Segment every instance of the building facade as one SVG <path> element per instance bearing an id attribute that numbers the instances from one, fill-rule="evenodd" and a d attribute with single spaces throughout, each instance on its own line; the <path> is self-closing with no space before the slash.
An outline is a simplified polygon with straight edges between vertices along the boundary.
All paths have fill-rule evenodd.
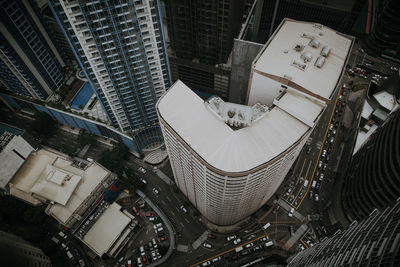
<path id="1" fill-rule="evenodd" d="M 288 260 L 288 266 L 292 267 L 299 266 L 398 266 L 400 262 L 400 202 L 398 199 L 394 205 L 381 211 L 375 210 L 370 213 L 367 218 L 359 222 L 354 221 L 346 230 L 337 232 L 331 237 L 299 253 Z"/>
<path id="2" fill-rule="evenodd" d="M 52 265 L 49 257 L 45 255 L 41 249 L 37 247 L 32 245 L 28 242 L 17 236 L 1 231 L 0 232 L 0 243 L 1 253 L 4 258 L 1 263 L 7 266 L 22 266 L 33 267 L 38 266 L 47 267 L 51 267 Z"/>
<path id="3" fill-rule="evenodd" d="M 316 1 L 275 0 L 274 1 L 262 0 L 257 0 L 254 16 L 253 35 L 251 39 L 253 41 L 261 43 L 265 43 L 275 30 L 284 18 L 289 18 L 297 20 L 301 20 L 319 23 L 343 33 L 350 34 L 361 10 L 365 7 L 366 3 L 365 1 L 356 0 L 346 1 L 331 1 L 323 3 Z"/>
<path id="4" fill-rule="evenodd" d="M 400 131 L 400 111 L 396 111 L 390 115 L 390 117 L 383 126 L 381 126 L 359 150 L 354 156 L 350 165 L 342 191 L 342 202 L 344 210 L 350 220 L 361 219 L 367 217 L 370 212 L 376 208 L 381 209 L 385 208 L 395 201 L 400 197 L 400 145 L 399 141 Z"/>
<path id="5" fill-rule="evenodd" d="M 157 107 L 159 118 L 176 184 L 203 216 L 217 225 L 231 225 L 247 217 L 267 202 L 273 195 L 282 182 L 307 140 L 334 93 L 338 91 L 338 86 L 354 40 L 319 24 L 288 20 L 284 20 L 274 35 L 263 48 L 252 64 L 249 87 L 245 105 L 224 102 L 221 98 L 214 97 L 204 101 L 194 93 L 182 81 L 177 81 L 159 101 Z M 317 64 L 322 60 L 330 63 L 323 65 Z M 328 46 L 331 53 L 325 53 Z M 288 47 L 281 48 L 284 42 Z M 319 47 L 313 46 L 316 41 Z"/>
<path id="6" fill-rule="evenodd" d="M 158 0 L 135 1 L 106 1 L 83 3 L 76 1 L 56 1 L 50 0 L 49 5 L 68 40 L 82 68 L 89 80 L 114 127 L 126 132 L 133 132 L 158 123 L 154 104 L 170 85 L 170 78 L 168 58 L 164 38 L 160 8 Z"/>
<path id="7" fill-rule="evenodd" d="M 0 5 L 0 81 L 9 91 L 14 93 L 37 99 L 45 100 L 55 90 L 61 85 L 64 79 L 64 72 L 63 67 L 65 63 L 54 45 L 43 24 L 43 18 L 39 11 L 34 1 L 11 1 L 1 0 Z"/>
<path id="8" fill-rule="evenodd" d="M 226 100 L 228 96 L 229 78 L 230 70 L 224 65 L 227 61 L 233 45 L 233 40 L 239 32 L 242 23 L 245 4 L 244 0 L 206 0 L 202 1 L 194 0 L 189 0 L 181 1 L 173 0 L 171 1 L 165 1 L 171 64 L 172 77 L 174 81 L 181 80 L 190 87 L 193 91 L 199 91 L 208 95 L 218 95 Z"/>

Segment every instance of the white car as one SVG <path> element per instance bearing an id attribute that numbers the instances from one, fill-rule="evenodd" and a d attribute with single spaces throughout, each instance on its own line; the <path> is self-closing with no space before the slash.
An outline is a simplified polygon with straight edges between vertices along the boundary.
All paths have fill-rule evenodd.
<path id="1" fill-rule="evenodd" d="M 251 247 L 255 244 L 252 243 L 250 243 L 246 245 L 245 246 L 246 249 Z"/>
<path id="2" fill-rule="evenodd" d="M 153 228 L 156 229 L 162 226 L 162 223 L 157 223 L 159 224 L 153 225 Z"/>
<path id="3" fill-rule="evenodd" d="M 143 173 L 146 173 L 146 171 L 143 167 L 139 167 L 138 170 L 139 171 Z"/>
<path id="4" fill-rule="evenodd" d="M 158 195 L 159 193 L 158 189 L 154 188 L 152 190 L 155 195 Z"/>
<path id="5" fill-rule="evenodd" d="M 288 214 L 289 217 L 292 217 L 295 210 L 294 208 L 291 208 Z"/>
<path id="6" fill-rule="evenodd" d="M 206 248 L 212 248 L 212 245 L 208 243 L 204 242 L 206 243 L 203 243 L 203 246 Z"/>
<path id="7" fill-rule="evenodd" d="M 147 181 L 143 178 L 139 178 L 142 183 L 147 184 Z"/>
<path id="8" fill-rule="evenodd" d="M 188 212 L 186 208 L 182 205 L 181 204 L 180 209 L 185 213 L 187 213 Z"/>
<path id="9" fill-rule="evenodd" d="M 236 237 L 236 235 L 231 235 L 233 236 L 228 236 L 227 239 L 227 241 L 230 241 L 235 239 Z"/>
<path id="10" fill-rule="evenodd" d="M 240 243 L 241 241 L 241 239 L 239 238 L 235 240 L 232 242 L 236 245 Z"/>

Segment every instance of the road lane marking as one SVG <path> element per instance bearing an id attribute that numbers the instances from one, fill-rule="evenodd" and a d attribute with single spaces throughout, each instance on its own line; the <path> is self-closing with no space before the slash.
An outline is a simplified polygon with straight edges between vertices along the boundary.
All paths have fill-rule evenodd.
<path id="1" fill-rule="evenodd" d="M 311 179 L 309 182 L 306 192 L 300 202 L 296 208 L 296 210 L 298 210 L 305 198 L 307 196 L 313 180 L 316 169 L 317 169 L 318 163 L 320 159 L 323 148 L 323 147 L 321 144 L 321 147 L 319 151 L 317 160 L 312 174 Z M 339 99 L 339 95 L 341 91 L 342 87 L 343 86 L 341 86 L 338 91 L 337 95 L 336 96 L 336 100 L 332 109 L 332 111 L 328 125 L 326 129 L 324 137 L 322 141 L 322 144 L 326 141 L 327 134 L 329 130 L 330 125 L 332 121 L 333 116 L 336 108 L 337 103 Z"/>
<path id="2" fill-rule="evenodd" d="M 184 218 L 187 223 L 189 224 L 190 223 L 188 219 L 186 218 Z"/>

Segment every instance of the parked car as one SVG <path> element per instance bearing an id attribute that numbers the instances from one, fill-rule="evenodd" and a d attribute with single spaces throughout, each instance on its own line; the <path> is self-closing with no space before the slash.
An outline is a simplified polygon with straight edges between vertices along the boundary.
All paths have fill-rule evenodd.
<path id="1" fill-rule="evenodd" d="M 139 167 L 138 170 L 139 171 L 143 173 L 146 173 L 146 171 L 143 167 Z"/>
<path id="2" fill-rule="evenodd" d="M 208 234 L 207 235 L 208 238 L 215 239 L 216 237 L 216 236 L 210 233 Z"/>
<path id="3" fill-rule="evenodd" d="M 208 243 L 204 242 L 203 245 L 205 248 L 212 248 L 212 245 Z"/>

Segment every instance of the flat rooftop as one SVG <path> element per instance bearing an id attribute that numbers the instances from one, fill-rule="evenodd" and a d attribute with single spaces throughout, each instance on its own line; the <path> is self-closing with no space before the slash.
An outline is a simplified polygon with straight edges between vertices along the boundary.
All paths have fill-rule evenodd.
<path id="1" fill-rule="evenodd" d="M 114 202 L 104 212 L 83 238 L 83 242 L 94 251 L 97 255 L 101 256 L 109 251 L 112 246 L 120 236 L 121 234 L 131 221 L 131 218 L 127 216 L 127 215 L 120 211 L 121 206 Z"/>
<path id="2" fill-rule="evenodd" d="M 296 21 L 287 19 L 282 22 L 280 26 L 261 51 L 254 61 L 253 66 L 252 84 L 247 104 L 252 105 L 258 102 L 265 104 L 270 105 L 281 89 L 281 84 L 285 82 L 306 90 L 310 93 L 325 99 L 330 99 L 342 75 L 343 69 L 352 45 L 352 38 L 343 35 L 327 27 L 315 23 Z M 269 83 L 265 84 L 265 75 L 272 76 L 277 83 Z M 322 57 L 324 62 L 320 68 L 314 65 L 319 57 Z M 330 51 L 326 57 L 320 55 L 325 46 Z M 301 64 L 304 68 L 299 67 L 296 63 Z"/>
<path id="3" fill-rule="evenodd" d="M 0 136 L 0 188 L 4 189 L 10 181 L 18 171 L 25 161 L 34 150 L 32 146 L 20 136 L 17 136 L 6 131 L 4 131 Z"/>
<path id="4" fill-rule="evenodd" d="M 46 212 L 54 217 L 62 223 L 65 223 L 85 200 L 89 197 L 98 185 L 102 183 L 104 179 L 111 173 L 95 162 L 89 164 L 85 169 L 81 169 L 70 160 L 67 155 L 54 151 L 50 151 L 45 149 L 41 149 L 32 153 L 9 184 L 11 194 L 35 205 L 38 201 L 55 203 L 48 206 Z"/>

